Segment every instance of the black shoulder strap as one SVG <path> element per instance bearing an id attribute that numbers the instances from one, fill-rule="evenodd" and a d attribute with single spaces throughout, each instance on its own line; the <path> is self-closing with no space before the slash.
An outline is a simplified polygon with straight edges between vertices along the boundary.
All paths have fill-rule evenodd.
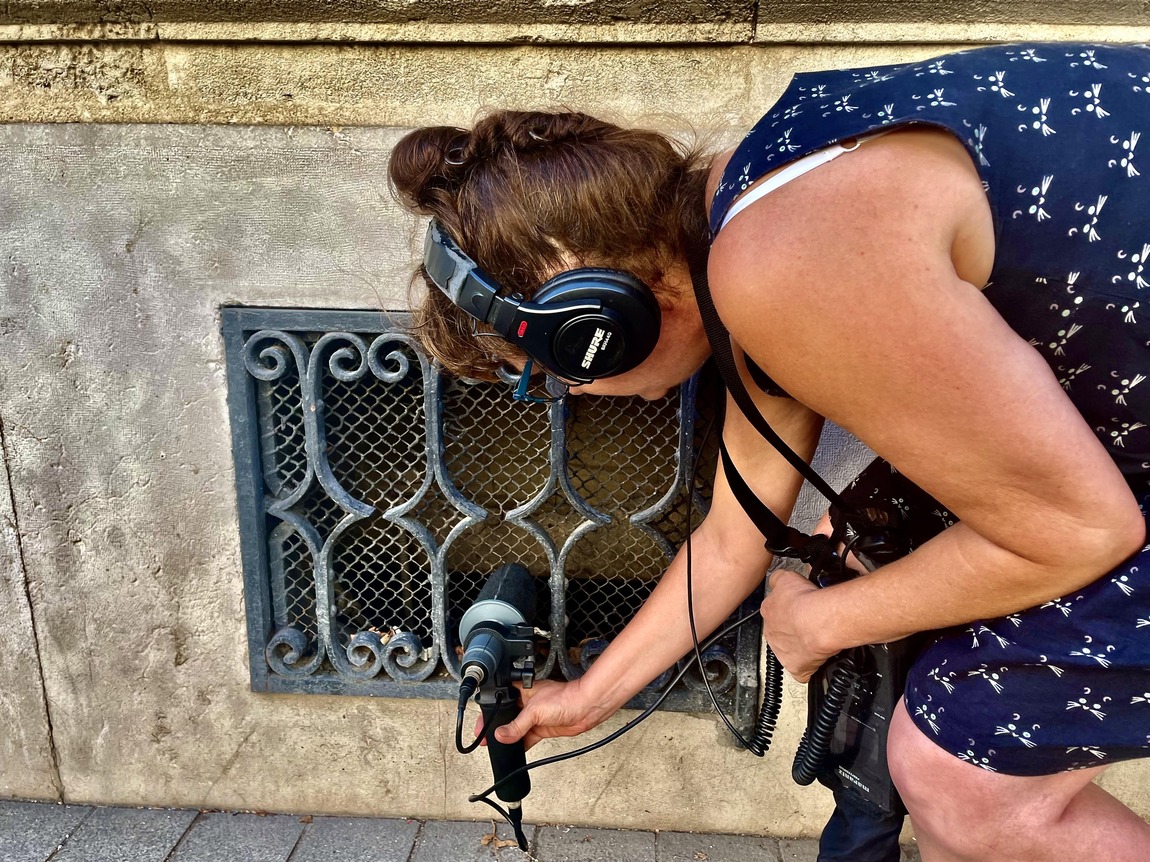
<path id="1" fill-rule="evenodd" d="M 850 509 L 829 484 L 783 441 L 761 414 L 743 383 L 735 363 L 728 332 L 719 317 L 712 301 L 706 273 L 707 254 L 703 251 L 691 255 L 691 275 L 702 320 L 712 348 L 712 354 L 726 386 L 736 403 L 755 429 L 808 481 L 835 506 L 845 512 Z M 795 557 L 808 561 L 822 553 L 827 539 L 822 536 L 811 537 L 788 526 L 757 498 L 732 463 L 726 449 L 721 446 L 724 474 L 737 500 L 765 538 L 768 550 L 777 555 Z"/>

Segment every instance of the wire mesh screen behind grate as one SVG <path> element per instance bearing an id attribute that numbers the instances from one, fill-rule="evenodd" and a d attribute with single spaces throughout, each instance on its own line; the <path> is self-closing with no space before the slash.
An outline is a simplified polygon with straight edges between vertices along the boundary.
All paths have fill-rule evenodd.
<path id="1" fill-rule="evenodd" d="M 462 382 L 441 376 L 409 333 L 403 316 L 364 312 L 223 309 L 244 558 L 253 687 L 262 690 L 445 697 L 452 694 L 459 674 L 458 621 L 492 571 L 506 561 L 522 562 L 539 580 L 540 673 L 574 679 L 589 666 L 641 605 L 690 529 L 687 512 L 688 469 L 698 451 L 701 465 L 691 493 L 695 524 L 703 517 L 713 477 L 716 443 L 701 431 L 714 417 L 716 387 L 693 380 L 660 400 L 581 397 L 550 404 L 516 404 L 502 385 Z M 732 635 L 708 656 L 708 671 L 730 705 L 753 704 L 757 674 L 757 635 Z M 696 673 L 668 700 L 671 708 L 694 709 L 706 706 Z M 662 677 L 636 704 L 666 682 Z"/>

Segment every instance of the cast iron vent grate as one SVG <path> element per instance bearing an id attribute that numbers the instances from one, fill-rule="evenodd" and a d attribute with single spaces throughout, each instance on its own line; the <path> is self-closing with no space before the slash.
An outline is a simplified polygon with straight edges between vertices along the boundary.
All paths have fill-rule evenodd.
<path id="1" fill-rule="evenodd" d="M 505 386 L 457 381 L 440 374 L 408 330 L 406 315 L 360 312 L 228 308 L 222 309 L 242 540 L 252 685 L 255 690 L 454 698 L 459 683 L 458 620 L 492 571 L 504 562 L 520 561 L 540 580 L 537 628 L 548 633 L 537 661 L 541 677 L 578 678 L 636 611 L 687 534 L 686 470 L 698 450 L 702 465 L 693 490 L 696 524 L 705 511 L 714 473 L 716 442 L 701 437 L 716 408 L 717 385 L 692 380 L 659 401 L 584 396 L 550 404 L 516 404 Z M 709 651 L 708 673 L 727 710 L 749 725 L 757 698 L 759 631 L 751 624 Z M 666 703 L 673 710 L 711 709 L 699 678 L 689 674 Z M 668 680 L 665 674 L 631 703 L 647 704 Z"/>

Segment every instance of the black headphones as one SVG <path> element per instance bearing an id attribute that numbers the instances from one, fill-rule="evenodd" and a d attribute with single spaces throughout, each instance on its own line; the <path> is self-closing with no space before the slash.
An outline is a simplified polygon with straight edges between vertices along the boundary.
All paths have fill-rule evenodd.
<path id="1" fill-rule="evenodd" d="M 555 376 L 574 383 L 584 384 L 627 372 L 642 363 L 653 351 L 660 334 L 661 310 L 649 287 L 627 272 L 603 268 L 577 268 L 559 274 L 542 284 L 530 302 L 520 294 L 500 296 L 500 286 L 460 249 L 437 221 L 430 221 L 424 245 L 424 267 L 431 281 L 457 306 L 476 319 L 492 326 L 496 333 L 519 348 Z"/>

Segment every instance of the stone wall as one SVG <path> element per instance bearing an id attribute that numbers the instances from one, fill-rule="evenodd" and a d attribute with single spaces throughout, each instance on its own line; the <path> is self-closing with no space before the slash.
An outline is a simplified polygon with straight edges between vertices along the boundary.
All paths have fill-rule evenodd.
<path id="1" fill-rule="evenodd" d="M 223 304 L 356 308 L 401 307 L 419 236 L 416 221 L 391 202 L 384 179 L 388 150 L 406 127 L 430 123 L 469 123 L 484 106 L 576 107 L 724 143 L 753 121 L 798 69 L 921 58 L 955 44 L 1024 37 L 1141 40 L 1150 35 L 1143 3 L 749 3 L 450 3 L 425 18 L 408 2 L 42 2 L 0 2 L 0 275 L 0 444 L 0 724 L 0 796 L 112 803 L 441 817 L 486 817 L 465 796 L 487 784 L 487 762 L 451 751 L 452 702 L 253 694 L 248 688 L 242 583 L 218 308 Z M 827 812 L 827 794 L 792 785 L 788 767 L 802 719 L 801 694 L 790 689 L 775 753 L 762 761 L 732 749 L 711 715 L 660 714 L 602 753 L 538 775 L 526 810 L 534 821 L 812 835 Z M 1145 814 L 1150 812 L 1145 767 L 1115 768 L 1105 783 Z"/>

